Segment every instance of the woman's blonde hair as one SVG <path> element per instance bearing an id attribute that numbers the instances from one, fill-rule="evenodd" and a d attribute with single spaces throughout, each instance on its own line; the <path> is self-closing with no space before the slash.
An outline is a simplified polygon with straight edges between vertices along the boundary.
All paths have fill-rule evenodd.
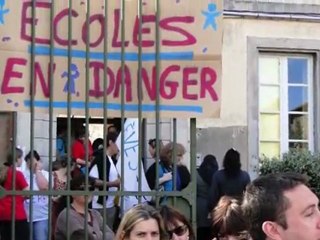
<path id="1" fill-rule="evenodd" d="M 117 232 L 116 235 L 115 240 L 123 240 L 129 238 L 131 232 L 135 226 L 137 224 L 143 221 L 149 220 L 150 219 L 154 219 L 157 221 L 159 228 L 160 240 L 166 240 L 167 238 L 167 234 L 165 230 L 162 218 L 160 214 L 156 209 L 149 205 L 143 204 L 139 204 L 130 209 L 124 216 L 122 219 Z"/>
<path id="2" fill-rule="evenodd" d="M 171 142 L 167 144 L 161 149 L 160 156 L 161 160 L 165 165 L 169 165 L 168 166 L 172 164 L 172 158 L 174 150 L 175 147 L 176 152 L 176 156 L 183 155 L 186 153 L 186 149 L 185 148 L 182 144 L 178 143 L 175 143 Z"/>

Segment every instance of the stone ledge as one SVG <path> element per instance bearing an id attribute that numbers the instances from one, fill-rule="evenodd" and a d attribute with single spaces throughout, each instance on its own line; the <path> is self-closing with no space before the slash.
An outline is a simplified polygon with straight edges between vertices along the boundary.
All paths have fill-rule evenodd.
<path id="1" fill-rule="evenodd" d="M 315 14 L 319 14 L 320 10 L 320 3 L 316 3 L 314 0 L 307 3 L 291 3 L 285 2 L 287 3 L 281 2 L 271 2 L 252 0 L 224 0 L 224 10 L 229 11 L 250 11 L 257 12 L 280 13 L 296 13 Z"/>

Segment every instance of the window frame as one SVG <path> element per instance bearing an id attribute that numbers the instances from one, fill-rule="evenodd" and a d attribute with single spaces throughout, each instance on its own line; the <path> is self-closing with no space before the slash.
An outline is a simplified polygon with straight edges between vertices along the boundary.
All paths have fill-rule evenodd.
<path id="1" fill-rule="evenodd" d="M 280 132 L 280 144 L 280 155 L 281 155 L 289 150 L 289 142 L 295 142 L 308 143 L 308 151 L 314 151 L 314 114 L 313 110 L 314 106 L 314 99 L 313 95 L 314 87 L 314 76 L 313 71 L 314 67 L 313 65 L 314 57 L 310 54 L 300 53 L 296 54 L 292 53 L 285 53 L 273 52 L 260 52 L 258 58 L 258 63 L 261 58 L 269 58 L 273 59 L 277 57 L 279 65 L 278 71 L 279 71 L 279 84 L 271 83 L 261 83 L 258 75 L 258 85 L 259 89 L 264 86 L 275 86 L 279 87 L 279 97 L 280 105 L 279 112 L 273 111 L 261 111 L 259 104 L 258 111 L 258 117 L 259 115 L 258 123 L 260 129 L 260 120 L 261 114 L 279 114 L 280 120 L 279 126 Z M 289 113 L 298 113 L 304 115 L 308 115 L 308 140 L 295 140 L 289 138 Z M 289 86 L 308 87 L 308 112 L 297 112 L 289 111 L 288 103 L 289 95 Z M 288 64 L 288 60 L 292 58 L 297 59 L 307 59 L 307 84 L 293 83 L 289 83 Z M 258 134 L 259 143 L 258 146 L 259 148 L 258 153 L 260 157 L 263 154 L 260 151 L 260 142 L 269 142 L 266 140 L 261 140 L 260 134 Z M 275 140 L 270 142 L 276 142 Z"/>
<path id="2" fill-rule="evenodd" d="M 252 178 L 259 176 L 259 166 L 260 162 L 259 149 L 259 121 L 258 123 L 259 115 L 259 107 L 257 101 L 257 94 L 259 91 L 259 84 L 258 61 L 260 53 L 298 54 L 307 54 L 313 56 L 313 65 L 314 67 L 313 72 L 314 80 L 313 85 L 314 107 L 313 111 L 314 117 L 314 131 L 313 135 L 314 139 L 314 152 L 320 151 L 320 40 L 314 39 L 298 38 L 270 37 L 248 36 L 246 41 L 247 45 L 247 53 L 246 57 L 247 65 L 247 107 L 248 143 L 248 170 Z"/>

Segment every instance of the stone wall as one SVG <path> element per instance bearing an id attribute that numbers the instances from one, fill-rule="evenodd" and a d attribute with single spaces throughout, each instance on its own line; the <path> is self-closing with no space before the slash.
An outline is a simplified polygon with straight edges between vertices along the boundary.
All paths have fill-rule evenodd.
<path id="1" fill-rule="evenodd" d="M 54 117 L 52 124 L 52 134 L 53 138 L 49 140 L 49 127 L 50 129 L 49 115 L 36 113 L 34 117 L 34 138 L 31 140 L 31 114 L 27 113 L 17 112 L 17 145 L 21 147 L 24 151 L 24 154 L 26 154 L 30 151 L 31 145 L 31 141 L 33 142 L 33 147 L 39 154 L 43 163 L 45 169 L 48 169 L 49 161 L 49 144 L 52 144 L 53 161 L 55 160 L 56 150 L 56 118 Z"/>

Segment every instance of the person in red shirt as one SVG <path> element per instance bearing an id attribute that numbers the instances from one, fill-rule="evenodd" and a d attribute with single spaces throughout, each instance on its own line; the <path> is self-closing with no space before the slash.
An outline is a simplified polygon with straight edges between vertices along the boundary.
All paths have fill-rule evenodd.
<path id="1" fill-rule="evenodd" d="M 24 197 L 20 195 L 13 196 L 11 195 L 7 195 L 0 199 L 0 240 L 12 240 L 12 221 L 16 222 L 15 223 L 15 240 L 29 240 L 29 226 L 27 221 L 27 217 L 24 206 Z M 15 165 L 13 155 L 8 155 L 7 159 L 0 171 L 0 186 L 8 191 L 15 190 L 19 191 L 24 190 L 28 190 L 29 187 L 22 173 L 13 167 L 20 167 L 22 163 L 22 157 L 23 153 L 21 149 L 16 148 L 15 152 L 16 160 Z M 15 211 L 14 219 L 12 219 L 12 206 L 14 201 L 15 203 Z M 13 174 L 15 174 L 15 186 L 13 186 Z"/>
<path id="2" fill-rule="evenodd" d="M 72 146 L 72 157 L 76 163 L 78 167 L 78 169 L 76 167 L 74 173 L 75 175 L 79 173 L 79 171 L 78 170 L 79 168 L 83 173 L 85 172 L 85 168 L 89 165 L 90 167 L 90 162 L 93 154 L 93 150 L 92 145 L 89 139 L 87 140 L 88 148 L 87 146 L 88 152 L 88 162 L 86 162 L 86 144 L 85 146 L 86 141 L 86 137 L 85 128 L 80 128 L 76 133 L 76 138 Z"/>

